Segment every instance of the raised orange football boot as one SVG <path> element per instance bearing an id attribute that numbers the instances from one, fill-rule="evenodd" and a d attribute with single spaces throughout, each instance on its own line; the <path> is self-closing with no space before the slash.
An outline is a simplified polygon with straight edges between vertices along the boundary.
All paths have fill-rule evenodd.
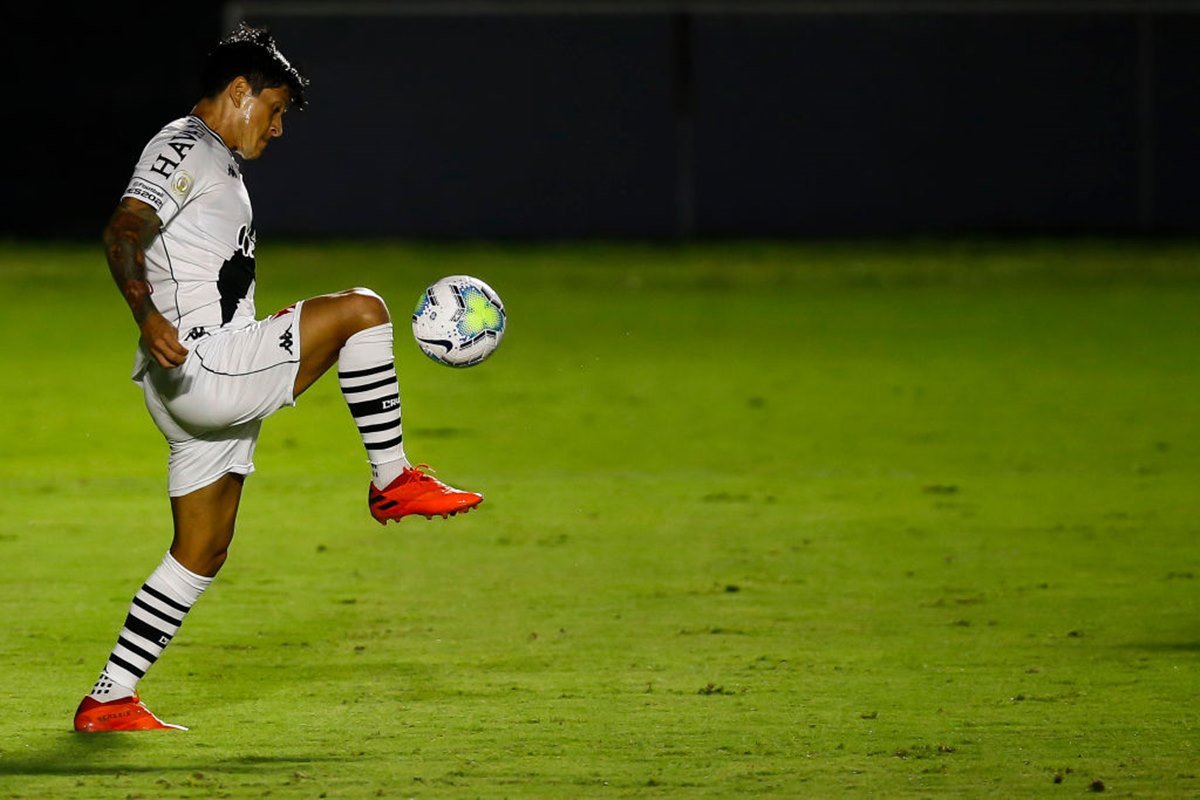
<path id="1" fill-rule="evenodd" d="M 410 515 L 421 515 L 429 519 L 436 515 L 444 518 L 468 511 L 482 503 L 483 497 L 478 493 L 463 491 L 447 485 L 429 475 L 424 470 L 430 469 L 426 464 L 407 468 L 384 489 L 380 490 L 372 483 L 369 488 L 369 508 L 372 515 L 381 525 L 390 520 L 397 520 Z"/>
<path id="2" fill-rule="evenodd" d="M 128 697 L 105 702 L 98 701 L 91 697 L 85 697 L 77 709 L 74 719 L 74 729 L 79 732 L 92 733 L 122 731 L 161 730 L 188 730 L 184 726 L 166 723 L 158 718 L 143 704 L 137 694 Z"/>

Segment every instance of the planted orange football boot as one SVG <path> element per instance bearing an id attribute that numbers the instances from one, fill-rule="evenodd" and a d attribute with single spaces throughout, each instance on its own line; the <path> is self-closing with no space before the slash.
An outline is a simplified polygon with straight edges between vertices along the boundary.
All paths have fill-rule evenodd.
<path id="1" fill-rule="evenodd" d="M 164 730 L 188 730 L 184 726 L 166 723 L 159 719 L 143 704 L 137 694 L 128 697 L 105 702 L 98 701 L 91 697 L 85 697 L 77 709 L 74 719 L 74 729 L 79 732 L 91 733 L 121 731 Z"/>
<path id="2" fill-rule="evenodd" d="M 381 525 L 390 520 L 397 520 L 410 515 L 421 515 L 429 519 L 436 515 L 444 518 L 466 512 L 480 504 L 483 499 L 482 495 L 473 492 L 463 491 L 447 485 L 426 473 L 427 465 L 408 467 L 384 489 L 380 490 L 372 483 L 369 488 L 369 508 L 372 515 Z"/>

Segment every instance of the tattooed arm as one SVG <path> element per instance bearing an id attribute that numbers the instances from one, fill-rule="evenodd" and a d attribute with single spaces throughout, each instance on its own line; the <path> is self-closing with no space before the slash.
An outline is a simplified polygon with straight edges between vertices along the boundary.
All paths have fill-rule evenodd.
<path id="1" fill-rule="evenodd" d="M 105 229 L 103 237 L 108 265 L 114 281 L 125 298 L 141 331 L 141 340 L 160 366 L 169 369 L 182 364 L 188 352 L 178 341 L 178 331 L 156 309 L 150 297 L 151 288 L 146 279 L 145 250 L 158 234 L 161 226 L 159 218 L 148 204 L 131 198 L 123 198 Z"/>

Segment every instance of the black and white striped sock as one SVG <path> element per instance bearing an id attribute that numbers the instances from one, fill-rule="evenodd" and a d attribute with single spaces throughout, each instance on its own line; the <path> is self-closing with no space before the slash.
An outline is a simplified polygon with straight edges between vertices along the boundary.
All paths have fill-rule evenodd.
<path id="1" fill-rule="evenodd" d="M 135 595 L 116 645 L 89 696 L 103 702 L 132 695 L 139 681 L 156 661 L 178 631 L 184 617 L 213 579 L 193 573 L 185 568 L 169 552 Z"/>
<path id="2" fill-rule="evenodd" d="M 339 354 L 338 377 L 340 386 L 363 441 L 372 470 L 375 486 L 383 489 L 409 465 L 404 452 L 398 380 L 394 364 L 392 323 L 386 323 L 357 332 L 348 339 Z"/>

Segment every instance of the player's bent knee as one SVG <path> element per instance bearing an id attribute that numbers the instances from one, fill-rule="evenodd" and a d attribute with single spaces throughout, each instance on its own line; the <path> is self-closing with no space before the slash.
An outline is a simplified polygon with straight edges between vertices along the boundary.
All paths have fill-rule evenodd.
<path id="1" fill-rule="evenodd" d="M 356 287 L 346 290 L 345 294 L 350 294 L 361 295 L 374 298 L 383 304 L 384 300 L 380 295 L 371 289 L 366 287 Z"/>
<path id="2" fill-rule="evenodd" d="M 197 549 L 177 548 L 172 547 L 172 556 L 186 569 L 199 575 L 213 577 L 218 573 L 228 558 L 228 552 L 227 548 L 215 552 L 201 548 Z"/>
<path id="3" fill-rule="evenodd" d="M 357 287 L 346 292 L 344 296 L 344 302 L 349 306 L 351 314 L 362 330 L 392 321 L 386 303 L 380 295 L 365 287 Z"/>

